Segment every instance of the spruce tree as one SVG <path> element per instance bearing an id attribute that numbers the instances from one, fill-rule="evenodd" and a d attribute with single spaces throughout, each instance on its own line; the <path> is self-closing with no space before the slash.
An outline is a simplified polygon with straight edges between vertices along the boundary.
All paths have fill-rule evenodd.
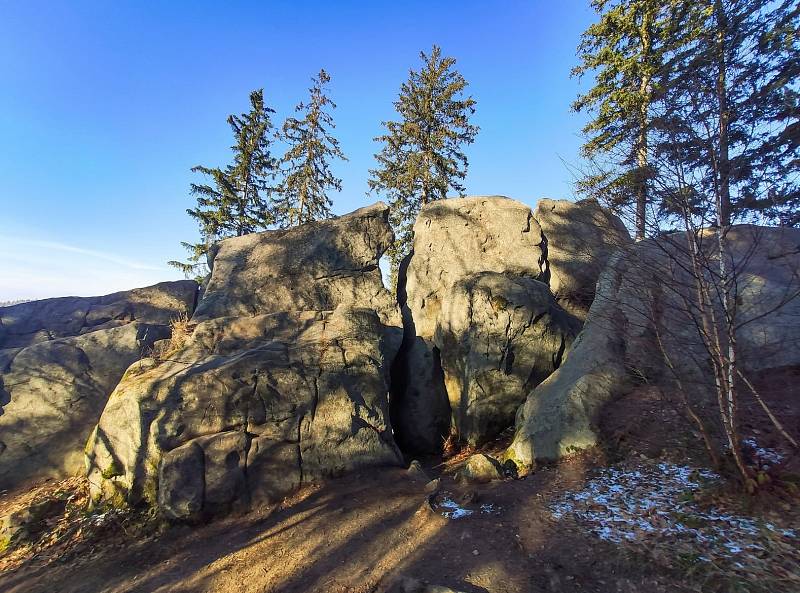
<path id="1" fill-rule="evenodd" d="M 239 236 L 261 230 L 274 223 L 274 217 L 270 207 L 269 195 L 273 189 L 271 183 L 278 170 L 278 161 L 270 153 L 273 137 L 273 126 L 270 115 L 276 112 L 264 104 L 263 88 L 250 93 L 250 112 L 229 116 L 228 121 L 234 136 L 233 162 L 223 169 L 198 166 L 192 167 L 192 172 L 200 173 L 210 178 L 210 183 L 191 183 L 191 193 L 197 197 L 197 207 L 187 210 L 187 214 L 198 221 L 201 239 L 198 243 L 181 243 L 189 252 L 188 262 L 170 261 L 169 264 L 181 269 L 187 276 L 192 275 L 202 276 L 205 270 L 204 259 L 211 245 L 222 238 Z"/>
<path id="2" fill-rule="evenodd" d="M 800 160 L 800 59 L 800 8 L 795 0 L 696 0 L 687 4 L 690 17 L 671 39 L 671 56 L 662 73 L 660 83 L 667 91 L 664 96 L 664 115 L 660 124 L 662 140 L 658 149 L 660 159 L 670 163 L 697 196 L 696 203 L 710 205 L 716 214 L 713 222 L 725 227 L 738 220 L 749 220 L 797 226 L 800 222 L 800 186 L 797 173 Z"/>
<path id="3" fill-rule="evenodd" d="M 301 102 L 295 111 L 303 114 L 303 119 L 287 118 L 282 127 L 282 137 L 290 146 L 280 162 L 287 167 L 286 174 L 280 186 L 274 206 L 277 222 L 282 228 L 330 217 L 332 203 L 327 193 L 330 189 L 341 191 L 341 181 L 330 172 L 330 160 L 336 158 L 347 161 L 340 148 L 338 141 L 330 132 L 336 126 L 328 109 L 335 109 L 336 105 L 326 94 L 326 85 L 332 80 L 324 68 L 312 81 L 309 102 L 305 104 Z"/>
<path id="4" fill-rule="evenodd" d="M 648 224 L 647 215 L 648 207 L 654 199 L 649 181 L 653 174 L 649 153 L 652 130 L 653 107 L 657 97 L 654 80 L 662 67 L 665 31 L 672 15 L 656 0 L 593 0 L 592 5 L 601 18 L 584 32 L 578 49 L 579 65 L 573 69 L 573 76 L 582 76 L 588 73 L 594 73 L 595 85 L 572 104 L 575 112 L 590 112 L 593 117 L 582 129 L 586 138 L 581 154 L 595 165 L 591 174 L 584 175 L 578 183 L 578 192 L 599 199 L 618 211 L 631 205 L 635 207 L 634 225 L 637 239 L 644 238 Z"/>
<path id="5" fill-rule="evenodd" d="M 435 200 L 445 199 L 450 188 L 462 196 L 465 188 L 461 182 L 466 176 L 468 161 L 463 148 L 474 141 L 479 128 L 468 123 L 475 110 L 475 99 L 462 96 L 469 83 L 454 68 L 456 59 L 442 56 L 439 46 L 433 46 L 430 56 L 421 51 L 422 67 L 419 71 L 410 70 L 408 80 L 402 84 L 399 96 L 393 105 L 400 117 L 399 121 L 382 122 L 387 132 L 374 139 L 384 145 L 376 155 L 377 168 L 370 170 L 369 188 L 371 192 L 385 192 L 390 202 L 390 220 L 395 233 L 395 244 L 388 250 L 394 281 L 400 261 L 410 250 L 413 237 L 413 224 L 422 205 Z"/>

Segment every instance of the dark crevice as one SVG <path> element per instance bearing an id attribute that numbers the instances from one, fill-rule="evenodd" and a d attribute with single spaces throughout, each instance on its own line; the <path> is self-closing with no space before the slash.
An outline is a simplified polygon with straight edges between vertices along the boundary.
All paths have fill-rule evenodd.
<path id="1" fill-rule="evenodd" d="M 550 286 L 551 274 L 549 263 L 548 240 L 543 230 L 541 233 L 542 241 L 539 246 L 541 251 L 541 255 L 539 259 L 540 274 L 537 279 Z"/>

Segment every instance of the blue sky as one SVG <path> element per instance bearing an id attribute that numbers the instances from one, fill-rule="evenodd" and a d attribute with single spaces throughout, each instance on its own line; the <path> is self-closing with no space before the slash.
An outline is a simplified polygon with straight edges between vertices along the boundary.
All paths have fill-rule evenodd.
<path id="1" fill-rule="evenodd" d="M 469 150 L 468 194 L 503 194 L 533 204 L 541 197 L 572 197 L 570 163 L 576 163 L 583 117 L 569 112 L 570 101 L 591 82 L 569 79 L 580 34 L 594 18 L 587 0 L 507 2 L 502 1 L 308 2 L 52 2 L 0 1 L 0 300 L 100 294 L 182 277 L 164 262 L 185 255 L 178 242 L 196 238 L 196 225 L 184 212 L 194 201 L 188 191 L 192 165 L 222 166 L 229 161 L 231 139 L 226 116 L 247 109 L 249 91 L 262 87 L 280 122 L 305 97 L 311 76 L 323 67 L 331 74 L 337 133 L 349 163 L 337 163 L 333 169 L 343 180 L 343 193 L 334 195 L 335 213 L 344 213 L 381 198 L 365 194 L 381 121 L 394 117 L 392 104 L 409 68 L 418 68 L 418 53 L 436 43 L 455 58 L 478 105 L 474 121 L 482 130 Z"/>

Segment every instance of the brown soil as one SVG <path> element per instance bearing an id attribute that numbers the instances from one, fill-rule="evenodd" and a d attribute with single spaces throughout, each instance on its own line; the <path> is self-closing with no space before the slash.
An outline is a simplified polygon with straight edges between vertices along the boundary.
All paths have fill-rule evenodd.
<path id="1" fill-rule="evenodd" d="M 679 403 L 681 398 L 675 394 L 665 394 L 660 388 L 643 385 L 603 407 L 600 423 L 604 452 L 612 462 L 635 457 L 666 458 L 679 463 L 709 465 L 709 459 L 696 426 L 687 420 Z M 800 368 L 784 368 L 756 374 L 752 378 L 755 387 L 772 412 L 795 441 L 800 442 Z M 785 460 L 781 467 L 772 468 L 783 473 L 800 474 L 800 455 L 776 429 L 763 409 L 742 384 L 739 393 L 739 411 L 741 438 L 754 438 L 761 447 L 772 449 L 782 454 Z M 715 429 L 720 424 L 715 401 L 709 400 L 705 406 L 694 403 L 696 412 L 703 418 L 718 446 L 722 440 L 721 430 Z"/>
<path id="2" fill-rule="evenodd" d="M 52 592 L 216 592 L 368 592 L 384 590 L 396 576 L 405 575 L 469 592 L 586 591 L 681 591 L 680 575 L 652 568 L 615 545 L 601 542 L 574 524 L 553 521 L 545 507 L 547 500 L 563 489 L 581 486 L 586 463 L 578 459 L 557 469 L 545 469 L 524 480 L 470 487 L 471 504 L 493 504 L 495 511 L 450 520 L 431 510 L 421 485 L 410 480 L 402 469 L 384 470 L 352 476 L 304 492 L 274 511 L 221 519 L 203 526 L 174 526 L 153 541 L 119 540 L 115 545 L 124 547 L 110 549 L 107 543 L 61 561 L 32 560 L 0 577 L 0 591 L 20 593 Z M 445 476 L 443 486 L 461 499 L 466 489 Z"/>

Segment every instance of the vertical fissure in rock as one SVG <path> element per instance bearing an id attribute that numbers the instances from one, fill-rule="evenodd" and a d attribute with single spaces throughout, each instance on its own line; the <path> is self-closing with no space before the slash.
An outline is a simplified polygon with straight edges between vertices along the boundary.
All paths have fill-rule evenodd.
<path id="1" fill-rule="evenodd" d="M 553 366 L 553 371 L 557 370 L 561 365 L 566 348 L 566 336 L 562 333 L 560 336 L 560 342 L 559 347 L 552 360 Z"/>
<path id="2" fill-rule="evenodd" d="M 302 452 L 302 429 L 305 416 L 301 415 L 299 418 L 297 426 L 297 455 L 299 471 L 299 484 L 302 485 L 304 484 L 304 472 Z"/>
<path id="3" fill-rule="evenodd" d="M 196 310 L 200 297 L 201 291 L 201 287 L 199 283 L 195 289 L 194 296 L 191 307 L 191 310 L 187 312 L 188 316 L 191 318 Z"/>
<path id="4" fill-rule="evenodd" d="M 322 370 L 320 369 L 318 375 L 312 379 L 313 391 L 313 398 L 310 412 L 312 422 L 315 418 L 317 408 L 319 404 L 319 384 L 318 382 L 321 375 Z"/>
<path id="5" fill-rule="evenodd" d="M 253 388 L 250 400 L 245 408 L 245 414 L 243 423 L 244 443 L 243 477 L 244 483 L 244 490 L 249 504 L 251 497 L 249 471 L 249 454 L 254 435 L 249 429 L 251 414 L 250 406 L 257 401 L 261 401 L 258 397 L 258 372 L 253 372 Z"/>
<path id="6" fill-rule="evenodd" d="M 548 239 L 543 230 L 541 232 L 541 242 L 539 245 L 541 253 L 539 260 L 540 275 L 537 279 L 545 283 L 550 287 L 551 273 L 549 265 L 548 243 Z"/>

